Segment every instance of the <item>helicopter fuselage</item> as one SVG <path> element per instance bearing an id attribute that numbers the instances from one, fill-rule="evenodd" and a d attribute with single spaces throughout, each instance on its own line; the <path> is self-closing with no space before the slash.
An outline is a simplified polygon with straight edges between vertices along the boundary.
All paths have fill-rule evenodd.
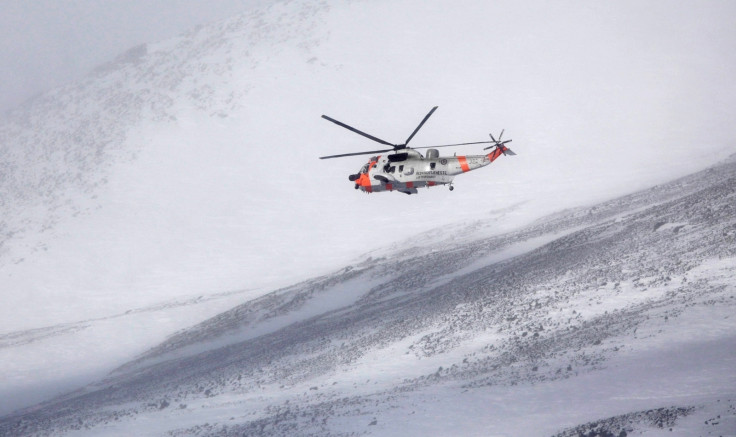
<path id="1" fill-rule="evenodd" d="M 474 170 L 488 165 L 502 154 L 503 150 L 495 149 L 489 154 L 482 155 L 440 156 L 436 149 L 429 149 L 425 156 L 413 149 L 407 148 L 398 153 L 371 157 L 368 163 L 363 166 L 359 172 L 349 177 L 355 188 L 368 193 L 387 191 L 398 191 L 408 194 L 416 194 L 418 188 L 452 184 L 454 177 L 460 174 Z"/>

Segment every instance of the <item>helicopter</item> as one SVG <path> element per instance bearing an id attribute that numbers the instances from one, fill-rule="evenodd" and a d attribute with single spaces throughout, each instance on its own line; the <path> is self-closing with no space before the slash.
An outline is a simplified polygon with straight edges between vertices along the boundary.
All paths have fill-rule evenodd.
<path id="1" fill-rule="evenodd" d="M 398 191 L 409 195 L 418 193 L 417 188 L 448 185 L 451 192 L 454 188 L 452 184 L 455 176 L 488 165 L 502 155 L 517 155 L 506 146 L 512 139 L 502 141 L 503 129 L 497 139 L 490 133 L 491 141 L 483 141 L 411 148 L 407 145 L 439 106 L 434 106 L 403 144 L 393 144 L 359 130 L 326 115 L 322 115 L 323 118 L 351 131 L 381 144 L 392 147 L 387 149 L 323 156 L 319 159 L 328 159 L 361 155 L 371 155 L 386 152 L 395 152 L 392 154 L 372 156 L 357 173 L 349 175 L 348 180 L 354 183 L 354 188 L 366 193 Z M 438 148 L 476 144 L 492 144 L 482 150 L 493 149 L 490 153 L 481 155 L 451 156 L 440 156 Z M 424 156 L 417 149 L 428 149 Z"/>

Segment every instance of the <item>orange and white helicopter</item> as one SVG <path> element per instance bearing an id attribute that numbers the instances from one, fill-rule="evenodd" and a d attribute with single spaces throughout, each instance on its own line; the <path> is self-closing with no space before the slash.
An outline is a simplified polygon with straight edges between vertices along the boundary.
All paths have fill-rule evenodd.
<path id="1" fill-rule="evenodd" d="M 349 175 L 349 180 L 355 184 L 354 188 L 369 193 L 387 191 L 397 191 L 408 194 L 417 194 L 417 188 L 448 184 L 450 191 L 454 189 L 452 183 L 455 176 L 488 165 L 501 155 L 515 155 L 515 153 L 505 146 L 511 139 L 502 141 L 503 129 L 497 140 L 490 134 L 491 141 L 484 141 L 412 148 L 407 147 L 409 142 L 438 107 L 434 106 L 403 144 L 392 144 L 325 115 L 321 117 L 371 140 L 392 147 L 388 149 L 334 155 L 319 157 L 324 159 L 389 152 L 396 152 L 392 154 L 374 156 L 362 167 L 358 173 Z M 440 156 L 437 148 L 470 145 L 474 144 L 493 144 L 483 149 L 493 149 L 490 153 L 481 155 L 451 156 Z M 427 149 L 425 157 L 416 149 Z"/>

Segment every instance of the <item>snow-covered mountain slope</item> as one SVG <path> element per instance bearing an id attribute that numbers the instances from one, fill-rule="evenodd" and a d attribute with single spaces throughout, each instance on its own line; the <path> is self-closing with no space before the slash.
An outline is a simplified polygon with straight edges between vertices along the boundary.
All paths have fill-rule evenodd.
<path id="1" fill-rule="evenodd" d="M 277 8 L 236 17 L 161 43 L 135 47 L 80 83 L 53 91 L 10 114 L 1 127 L 3 173 L 2 268 L 9 285 L 3 294 L 3 311 L 18 311 L 26 317 L 3 317 L 4 330 L 15 320 L 22 328 L 39 322 L 65 322 L 100 313 L 100 309 L 88 301 L 58 318 L 40 315 L 32 310 L 63 294 L 98 301 L 103 310 L 111 311 L 110 300 L 101 295 L 117 294 L 116 300 L 131 297 L 126 304 L 145 305 L 167 298 L 246 285 L 246 279 L 226 280 L 228 270 L 256 258 L 255 254 L 225 245 L 221 240 L 234 238 L 239 248 L 258 244 L 245 238 L 242 228 L 256 225 L 256 215 L 247 209 L 264 207 L 249 188 L 258 182 L 266 191 L 270 188 L 259 168 L 266 159 L 263 150 L 246 134 L 251 127 L 241 110 L 247 102 L 245 95 L 272 69 L 256 67 L 292 47 L 286 41 L 306 44 L 311 36 L 309 14 L 321 9 L 304 3 L 289 12 L 307 15 L 287 28 L 273 28 L 282 12 Z M 172 284 L 171 280 L 190 268 L 196 272 Z M 215 263 L 220 271 L 207 270 Z"/>
<path id="2" fill-rule="evenodd" d="M 285 12 L 279 5 L 194 30 L 164 42 L 135 47 L 96 71 L 83 81 L 48 93 L 12 112 L 0 122 L 0 260 L 0 412 L 6 412 L 90 382 L 162 340 L 173 331 L 198 322 L 264 291 L 258 287 L 275 282 L 279 274 L 289 282 L 288 266 L 256 277 L 254 271 L 264 272 L 269 250 L 282 250 L 278 239 L 263 238 L 271 231 L 264 222 L 279 223 L 273 185 L 291 180 L 263 176 L 264 149 L 258 146 L 245 112 L 263 105 L 248 93 L 274 70 L 268 59 L 281 56 L 306 65 L 307 43 L 318 36 L 313 15 L 325 8 L 304 1 L 287 9 L 294 21 L 285 29 L 275 25 Z M 295 269 L 295 278 L 305 274 L 304 269 Z M 112 352 L 109 337 L 117 338 Z"/>
<path id="3" fill-rule="evenodd" d="M 399 253 L 390 253 L 263 296 L 181 332 L 97 384 L 3 419 L 0 428 L 4 434 L 105 435 L 428 435 L 732 435 L 736 429 L 736 243 L 736 160 L 735 156 L 724 164 L 676 181 L 590 207 L 563 212 L 501 236 L 453 241 L 440 230 L 425 237 L 438 243 L 413 247 L 409 240 Z M 488 223 L 479 222 L 458 232 L 467 236 Z"/>
<path id="4" fill-rule="evenodd" d="M 318 1 L 276 1 L 258 10 L 195 29 L 178 37 L 135 47 L 79 82 L 43 95 L 0 120 L 0 414 L 91 382 L 163 341 L 168 335 L 274 289 L 335 270 L 368 252 L 372 263 L 387 253 L 384 247 L 426 231 L 401 249 L 430 250 L 437 240 L 470 242 L 516 229 L 548 213 L 608 199 L 701 169 L 733 152 L 732 120 L 736 117 L 736 30 L 733 3 L 564 4 L 526 4 L 477 1 Z M 499 159 L 492 167 L 457 178 L 455 192 L 435 188 L 416 195 L 357 195 L 345 177 L 364 164 L 361 157 L 321 162 L 316 156 L 375 148 L 373 143 L 318 118 L 325 113 L 391 141 L 402 141 L 431 106 L 441 107 L 411 142 L 417 146 L 487 139 L 488 132 L 506 128 L 518 157 Z M 544 235 L 509 247 L 493 259 L 521 253 L 556 236 Z M 273 333 L 290 321 L 276 318 L 260 329 Z M 477 233 L 467 232 L 466 221 L 476 221 Z M 478 152 L 478 148 L 458 148 L 459 154 Z"/>

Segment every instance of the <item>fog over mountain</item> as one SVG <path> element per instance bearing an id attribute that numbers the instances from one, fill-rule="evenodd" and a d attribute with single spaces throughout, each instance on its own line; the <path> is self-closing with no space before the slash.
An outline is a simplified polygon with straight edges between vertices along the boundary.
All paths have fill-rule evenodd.
<path id="1" fill-rule="evenodd" d="M 5 414 L 88 384 L 154 347 L 175 333 L 229 309 L 283 287 L 363 263 L 395 271 L 396 264 L 379 258 L 400 249 L 455 250 L 525 229 L 550 213 L 594 204 L 674 180 L 723 161 L 736 150 L 731 122 L 736 114 L 736 43 L 735 8 L 731 2 L 625 2 L 616 4 L 407 1 L 274 2 L 189 31 L 178 37 L 136 45 L 82 79 L 48 92 L 7 113 L 0 123 L 0 313 L 1 411 Z M 415 146 L 484 140 L 504 128 L 518 157 L 503 157 L 489 167 L 457 178 L 453 192 L 437 187 L 409 196 L 394 193 L 362 195 L 346 179 L 365 162 L 363 156 L 321 162 L 317 156 L 376 149 L 376 144 L 319 118 L 324 113 L 389 141 L 402 142 L 435 104 L 439 109 L 411 142 Z M 362 276 L 292 318 L 281 319 L 239 339 L 247 342 L 289 327 L 295 321 L 353 305 L 363 292 L 381 284 Z M 522 250 L 512 245 L 503 260 L 556 240 L 557 233 L 526 239 Z M 727 267 L 704 255 L 697 259 L 710 282 Z M 687 220 L 664 220 L 661 231 L 688 230 Z M 676 190 L 649 198 L 656 205 L 674 198 Z M 727 282 L 717 295 L 727 303 L 733 284 Z M 600 408 L 601 418 L 633 411 Z M 136 402 L 151 402 L 149 394 L 135 391 Z M 723 218 L 712 232 L 730 232 Z M 478 153 L 479 146 L 466 146 L 456 153 Z M 455 259 L 453 275 L 460 275 L 463 259 Z M 375 324 L 389 323 L 370 309 Z M 720 167 L 719 173 L 727 180 L 731 167 Z M 422 290 L 413 285 L 404 291 L 413 296 Z M 580 312 L 578 304 L 565 301 L 571 311 Z M 517 309 L 533 325 L 535 316 Z M 540 276 L 535 284 L 553 290 Z M 697 187 L 716 187 L 710 178 Z M 425 270 L 442 269 L 433 260 Z M 631 335 L 626 326 L 614 335 Z M 734 332 L 726 321 L 722 331 Z M 205 371 L 199 364 L 185 367 Z"/>
<path id="2" fill-rule="evenodd" d="M 5 0 L 0 18 L 0 56 L 3 60 L 0 70 L 0 111 L 4 112 L 51 89 L 82 78 L 99 64 L 132 46 L 174 36 L 192 27 L 228 17 L 267 4 L 267 0 L 215 0 L 205 3 L 194 0 L 128 0 L 119 2 L 90 0 L 78 0 L 61 2 L 54 0 Z"/>

